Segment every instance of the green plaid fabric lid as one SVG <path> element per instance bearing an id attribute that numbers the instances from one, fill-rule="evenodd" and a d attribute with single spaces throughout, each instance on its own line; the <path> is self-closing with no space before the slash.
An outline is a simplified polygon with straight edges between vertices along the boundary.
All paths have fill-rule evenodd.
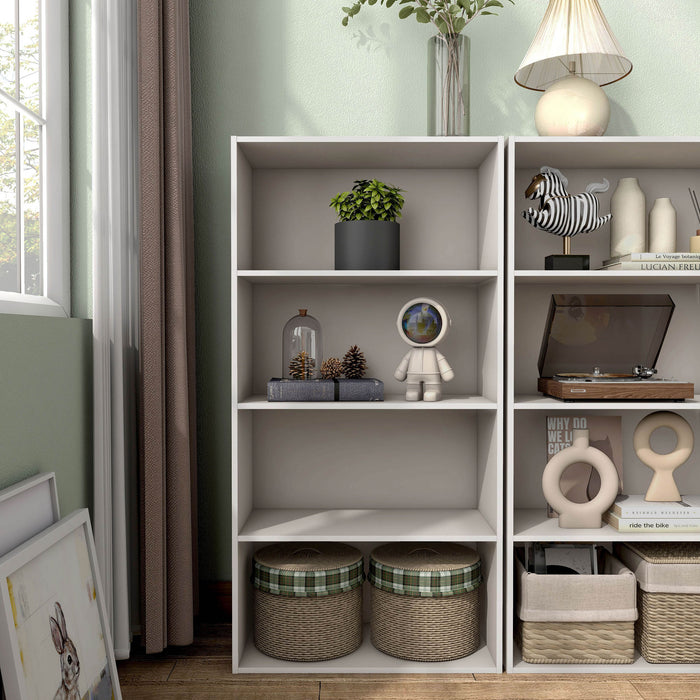
<path id="1" fill-rule="evenodd" d="M 346 544 L 325 543 L 282 543 L 271 545 L 260 550 L 253 556 L 253 572 L 251 580 L 256 589 L 275 595 L 291 597 L 322 597 L 350 591 L 360 586 L 364 579 L 362 552 Z"/>
<path id="2" fill-rule="evenodd" d="M 419 597 L 444 597 L 453 596 L 475 590 L 480 584 L 482 580 L 480 558 L 476 551 L 467 547 L 453 543 L 391 543 L 377 548 L 370 554 L 368 580 L 372 585 L 382 590 L 400 595 Z"/>

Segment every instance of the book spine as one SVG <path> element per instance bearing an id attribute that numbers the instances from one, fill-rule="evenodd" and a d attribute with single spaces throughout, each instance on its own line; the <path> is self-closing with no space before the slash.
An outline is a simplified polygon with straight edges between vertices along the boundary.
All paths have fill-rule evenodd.
<path id="1" fill-rule="evenodd" d="M 651 270 L 672 271 L 695 271 L 700 270 L 700 260 L 689 262 L 671 261 L 667 262 L 659 261 L 632 261 L 619 263 L 606 266 L 600 269 L 644 270 L 649 271 Z"/>
<path id="2" fill-rule="evenodd" d="M 682 508 L 674 507 L 669 503 L 669 507 L 653 508 L 622 508 L 619 504 L 615 504 L 611 507 L 610 512 L 620 518 L 644 519 L 664 519 L 668 518 L 677 519 L 687 519 L 692 518 L 700 521 L 700 508 L 692 507 Z"/>
<path id="3" fill-rule="evenodd" d="M 637 262 L 642 261 L 700 261 L 700 254 L 688 252 L 677 252 L 673 253 L 632 253 L 622 256 L 611 258 L 604 261 L 603 265 L 629 261 Z"/>
<path id="4" fill-rule="evenodd" d="M 663 533 L 674 532 L 678 533 L 687 532 L 700 532 L 700 519 L 682 518 L 641 519 L 631 518 L 619 518 L 610 512 L 603 515 L 603 520 L 620 532 L 655 533 Z"/>

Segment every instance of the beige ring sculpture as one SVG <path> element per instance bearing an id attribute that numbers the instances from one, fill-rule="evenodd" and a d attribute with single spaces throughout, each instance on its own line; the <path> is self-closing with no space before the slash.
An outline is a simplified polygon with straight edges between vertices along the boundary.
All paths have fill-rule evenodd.
<path id="1" fill-rule="evenodd" d="M 672 502 L 681 502 L 681 495 L 674 480 L 673 471 L 686 462 L 692 452 L 694 444 L 693 430 L 687 421 L 680 415 L 669 411 L 659 411 L 648 415 L 640 421 L 635 430 L 633 440 L 633 445 L 638 458 L 653 471 L 654 475 L 645 496 L 645 501 Z M 675 432 L 677 441 L 676 449 L 666 454 L 659 454 L 650 447 L 650 437 L 656 428 L 667 427 Z"/>
<path id="2" fill-rule="evenodd" d="M 601 516 L 613 503 L 618 493 L 619 483 L 618 473 L 615 466 L 608 456 L 600 450 L 589 445 L 589 430 L 573 430 L 573 444 L 551 457 L 545 468 L 542 477 L 542 487 L 546 500 L 559 515 L 559 528 L 601 528 L 603 524 Z M 576 503 L 568 499 L 562 492 L 560 482 L 562 474 L 567 467 L 579 461 L 591 465 L 599 474 L 601 483 L 599 493 L 591 500 L 584 503 Z"/>

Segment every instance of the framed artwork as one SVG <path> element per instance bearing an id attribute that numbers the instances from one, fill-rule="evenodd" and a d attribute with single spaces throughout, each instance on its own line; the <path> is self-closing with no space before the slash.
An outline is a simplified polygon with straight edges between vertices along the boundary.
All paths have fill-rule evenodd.
<path id="1" fill-rule="evenodd" d="M 13 549 L 56 522 L 60 519 L 56 479 L 54 473 L 41 473 L 23 480 L 0 491 L 0 556 L 4 556 Z"/>
<path id="2" fill-rule="evenodd" d="M 51 700 L 55 698 L 102 700 L 121 699 L 119 684 L 98 569 L 88 510 L 82 509 L 52 525 L 0 559 L 0 666 L 6 697 L 21 700 Z"/>

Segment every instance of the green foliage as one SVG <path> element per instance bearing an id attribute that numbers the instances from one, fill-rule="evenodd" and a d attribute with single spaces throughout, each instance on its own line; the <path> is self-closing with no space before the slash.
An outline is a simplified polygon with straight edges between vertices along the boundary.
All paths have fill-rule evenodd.
<path id="1" fill-rule="evenodd" d="M 470 21 L 481 15 L 496 15 L 492 8 L 503 8 L 503 3 L 498 0 L 358 0 L 351 6 L 341 7 L 345 15 L 342 20 L 343 26 L 348 26 L 349 20 L 358 14 L 364 5 L 373 5 L 378 2 L 390 8 L 395 4 L 403 5 L 399 11 L 399 18 L 405 19 L 413 15 L 419 23 L 425 24 L 432 23 L 441 34 L 460 34 Z M 513 5 L 515 0 L 507 0 Z"/>
<path id="2" fill-rule="evenodd" d="M 405 200 L 400 194 L 403 190 L 392 185 L 388 185 L 372 178 L 372 180 L 356 180 L 351 191 L 339 193 L 331 201 L 330 206 L 334 208 L 341 222 L 360 220 L 394 221 L 401 216 L 401 210 Z"/>
<path id="3" fill-rule="evenodd" d="M 41 136 L 39 126 L 30 119 L 22 117 L 17 119 L 12 109 L 3 106 L 0 110 L 0 290 L 15 290 L 18 267 L 18 250 L 17 207 L 16 196 L 18 181 L 22 182 L 22 203 L 24 212 L 24 261 L 26 280 L 26 292 L 40 294 L 41 290 L 40 151 Z M 20 27 L 19 74 L 22 80 L 18 87 L 15 71 L 15 61 L 16 41 L 14 25 L 9 23 L 0 23 L 0 85 L 5 91 L 18 98 L 29 108 L 38 111 L 39 107 L 39 31 L 37 17 L 32 17 Z M 22 160 L 18 162 L 17 138 L 22 140 Z"/>

